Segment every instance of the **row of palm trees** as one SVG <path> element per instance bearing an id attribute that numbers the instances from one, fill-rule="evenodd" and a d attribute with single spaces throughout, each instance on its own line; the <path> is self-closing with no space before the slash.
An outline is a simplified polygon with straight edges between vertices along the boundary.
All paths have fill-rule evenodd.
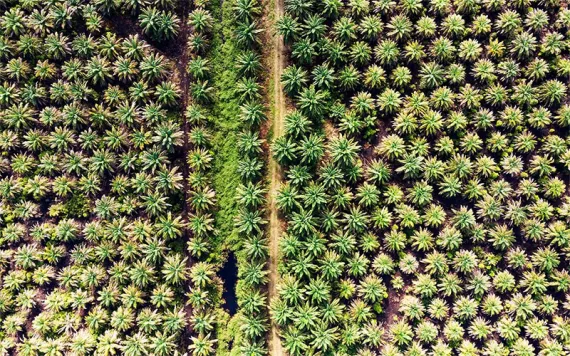
<path id="1" fill-rule="evenodd" d="M 261 136 L 261 129 L 265 119 L 263 76 L 265 72 L 261 65 L 262 45 L 261 37 L 264 30 L 261 26 L 262 2 L 257 0 L 236 0 L 234 8 L 237 24 L 235 31 L 235 37 L 240 49 L 237 59 L 237 67 L 239 79 L 236 85 L 236 93 L 240 108 L 239 118 L 242 122 L 243 128 L 239 141 L 241 155 L 238 170 L 241 179 L 241 183 L 236 193 L 236 199 L 243 203 L 236 217 L 235 224 L 240 237 L 240 244 L 238 252 L 238 276 L 239 280 L 237 293 L 241 316 L 240 325 L 242 334 L 239 346 L 239 354 L 260 355 L 268 354 L 267 342 L 269 323 L 267 287 L 268 277 L 267 263 L 269 258 L 268 242 L 266 228 L 266 182 L 263 174 L 266 167 L 266 156 L 263 149 L 266 145 Z"/>
<path id="2" fill-rule="evenodd" d="M 115 2 L 97 1 L 88 4 L 74 1 L 12 2 L 0 3 L 0 94 L 0 134 L 3 153 L 0 178 L 0 353 L 24 355 L 114 355 L 172 355 L 181 350 L 180 344 L 189 319 L 184 310 L 183 284 L 194 276 L 188 271 L 186 256 L 178 249 L 186 226 L 180 215 L 183 179 L 176 153 L 183 142 L 183 132 L 177 114 L 180 92 L 170 73 L 173 67 L 171 61 L 150 46 L 141 35 L 130 35 L 123 38 L 107 30 L 105 23 L 118 9 Z M 152 6 L 171 11 L 167 1 Z"/>
<path id="3" fill-rule="evenodd" d="M 211 130 L 208 124 L 209 106 L 213 99 L 213 88 L 209 80 L 210 75 L 209 62 L 209 44 L 214 19 L 210 11 L 210 1 L 197 3 L 188 16 L 191 35 L 188 39 L 187 49 L 191 57 L 187 67 L 187 72 L 190 78 L 189 91 L 191 99 L 185 115 L 189 126 L 188 140 L 189 146 L 187 161 L 189 170 L 187 202 L 189 208 L 188 227 L 190 234 L 187 244 L 187 249 L 192 259 L 190 286 L 187 296 L 191 311 L 190 324 L 192 332 L 189 349 L 192 355 L 200 356 L 213 355 L 218 348 L 219 330 L 224 324 L 221 315 L 223 285 L 217 274 L 221 267 L 215 252 L 218 248 L 215 241 L 219 239 L 215 227 L 215 213 L 218 207 L 216 193 L 212 187 L 212 168 L 213 158 L 211 139 Z"/>
<path id="4" fill-rule="evenodd" d="M 289 46 L 291 63 L 281 81 L 296 107 L 286 116 L 285 135 L 272 143 L 276 160 L 282 165 L 286 181 L 276 200 L 288 223 L 280 245 L 282 259 L 278 298 L 271 303 L 272 318 L 279 327 L 285 350 L 292 355 L 321 354 L 360 355 L 535 355 L 560 355 L 568 353 L 570 319 L 564 298 L 570 288 L 567 251 L 570 242 L 568 185 L 569 158 L 567 90 L 568 47 L 563 44 L 570 28 L 568 8 L 557 0 L 549 3 L 488 1 L 481 3 L 468 1 L 305 1 L 285 0 L 286 15 L 278 21 L 278 30 Z"/>

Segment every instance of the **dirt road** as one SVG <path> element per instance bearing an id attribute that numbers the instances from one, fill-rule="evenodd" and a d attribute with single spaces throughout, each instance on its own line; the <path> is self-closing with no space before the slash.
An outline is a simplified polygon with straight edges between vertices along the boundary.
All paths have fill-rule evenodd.
<path id="1" fill-rule="evenodd" d="M 270 258 L 269 291 L 270 301 L 277 293 L 278 269 L 279 239 L 282 233 L 278 209 L 276 203 L 276 195 L 281 183 L 281 174 L 279 164 L 273 159 L 271 154 L 269 160 L 269 167 L 268 171 L 269 175 L 270 185 L 268 194 L 270 214 L 269 222 Z M 273 59 L 272 71 L 274 110 L 272 129 L 274 139 L 282 135 L 284 128 L 284 120 L 286 109 L 286 103 L 280 80 L 285 64 L 285 50 L 283 40 L 281 36 L 273 35 L 272 53 Z M 284 355 L 280 339 L 278 334 L 276 325 L 272 322 L 270 333 L 270 355 L 275 356 L 280 356 Z M 274 24 L 283 14 L 283 0 L 274 0 L 274 13 L 272 17 L 274 21 L 268 21 Z M 273 32 L 270 28 L 266 30 Z"/>

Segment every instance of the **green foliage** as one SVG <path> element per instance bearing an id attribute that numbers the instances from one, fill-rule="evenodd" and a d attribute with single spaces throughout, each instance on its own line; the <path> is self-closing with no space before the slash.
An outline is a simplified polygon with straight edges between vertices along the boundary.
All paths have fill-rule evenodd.
<path id="1" fill-rule="evenodd" d="M 284 71 L 281 82 L 294 107 L 286 117 L 286 135 L 273 140 L 273 152 L 287 179 L 276 199 L 288 226 L 280 244 L 281 258 L 279 296 L 271 301 L 272 318 L 279 325 L 284 349 L 291 355 L 338 353 L 352 355 L 421 355 L 532 354 L 560 353 L 568 338 L 545 330 L 567 329 L 569 313 L 559 307 L 546 315 L 539 310 L 545 301 L 560 299 L 556 287 L 567 256 L 568 216 L 568 144 L 565 101 L 568 89 L 567 64 L 568 8 L 559 2 L 451 1 L 284 1 L 286 13 L 276 24 L 288 47 L 290 65 Z M 303 144 L 323 131 L 327 134 L 322 143 Z M 315 144 L 322 153 L 314 160 Z M 542 341 L 530 335 L 541 333 Z M 540 331 L 534 321 L 545 327 Z"/>
<path id="2" fill-rule="evenodd" d="M 64 216 L 68 217 L 83 218 L 89 216 L 89 208 L 87 199 L 80 195 L 74 195 L 66 202 L 64 209 Z"/>
<path id="3" fill-rule="evenodd" d="M 11 1 L 0 5 L 0 80 L 0 133 L 2 144 L 0 214 L 0 353 L 29 355 L 50 354 L 80 354 L 171 355 L 178 351 L 189 315 L 184 311 L 184 285 L 189 276 L 188 260 L 180 251 L 185 225 L 180 216 L 183 206 L 183 176 L 178 166 L 183 134 L 179 117 L 180 90 L 169 72 L 174 68 L 171 59 L 157 51 L 140 35 L 119 36 L 102 24 L 113 16 L 122 19 L 117 2 L 98 1 L 90 2 L 59 1 L 45 2 Z M 167 1 L 150 4 L 144 11 L 172 14 L 173 6 Z M 132 16 L 141 10 L 130 1 Z"/>
<path id="4" fill-rule="evenodd" d="M 190 74 L 195 77 L 191 87 L 192 98 L 195 103 L 188 112 L 199 112 L 204 119 L 194 120 L 198 115 L 189 115 L 193 124 L 203 125 L 213 134 L 201 150 L 207 150 L 208 154 L 192 154 L 189 161 L 200 162 L 199 157 L 209 157 L 207 165 L 195 165 L 197 171 L 204 170 L 216 197 L 216 208 L 212 212 L 214 229 L 205 235 L 208 253 L 199 257 L 208 261 L 221 262 L 222 256 L 230 249 L 237 252 L 239 277 L 237 298 L 239 305 L 265 281 L 263 269 L 266 257 L 259 246 L 264 239 L 251 239 L 261 232 L 263 189 L 259 190 L 247 206 L 240 205 L 236 197 L 243 187 L 259 183 L 249 179 L 260 176 L 264 161 L 258 156 L 261 152 L 261 141 L 255 129 L 265 117 L 263 105 L 258 101 L 261 97 L 260 88 L 255 75 L 259 68 L 259 56 L 251 45 L 257 42 L 257 35 L 260 31 L 249 16 L 259 11 L 257 1 L 243 1 L 239 0 L 211 4 L 206 8 L 195 9 L 190 17 L 191 25 L 198 31 L 190 41 L 190 48 L 195 52 L 188 69 Z M 262 316 L 266 308 L 262 310 L 238 311 L 230 323 L 236 332 L 232 335 L 218 323 L 218 353 L 245 354 L 261 354 L 265 351 L 264 340 L 267 318 Z M 201 46 L 194 46 L 200 36 L 208 38 L 209 46 L 205 53 Z M 254 260 L 243 257 L 242 249 L 246 245 Z M 195 353 L 202 340 L 196 339 L 191 347 Z M 191 242 L 191 251 L 197 250 L 198 243 Z M 246 18 L 236 23 L 235 14 Z"/>

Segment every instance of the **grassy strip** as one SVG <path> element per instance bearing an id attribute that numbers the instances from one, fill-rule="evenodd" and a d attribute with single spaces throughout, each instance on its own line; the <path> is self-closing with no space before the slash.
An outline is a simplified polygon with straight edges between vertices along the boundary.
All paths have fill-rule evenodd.
<path id="1" fill-rule="evenodd" d="M 214 158 L 212 169 L 213 178 L 212 183 L 217 195 L 219 209 L 215 216 L 215 225 L 218 232 L 216 240 L 212 242 L 214 248 L 218 252 L 213 254 L 222 257 L 223 251 L 234 245 L 238 238 L 234 228 L 234 218 L 238 209 L 235 199 L 235 192 L 240 180 L 237 169 L 240 156 L 237 147 L 238 135 L 242 127 L 241 123 L 238 119 L 239 105 L 235 95 L 235 86 L 238 76 L 235 66 L 235 60 L 239 52 L 234 36 L 235 24 L 232 11 L 234 0 L 212 2 L 212 11 L 215 21 L 209 58 L 212 71 L 211 82 L 214 88 L 213 102 L 210 106 L 209 125 L 213 133 L 212 143 Z"/>
<path id="2" fill-rule="evenodd" d="M 239 46 L 234 36 L 237 24 L 234 11 L 235 0 L 226 0 L 210 3 L 210 10 L 214 18 L 213 35 L 208 54 L 208 58 L 211 71 L 210 82 L 213 87 L 212 101 L 208 106 L 209 127 L 213 135 L 211 142 L 214 160 L 211 171 L 213 188 L 216 192 L 218 210 L 214 215 L 217 234 L 211 243 L 212 249 L 210 260 L 215 263 L 224 261 L 228 251 L 233 250 L 238 258 L 238 266 L 240 270 L 247 268 L 249 262 L 240 249 L 244 236 L 237 233 L 234 222 L 240 208 L 236 202 L 236 189 L 242 181 L 237 169 L 243 155 L 238 149 L 238 137 L 246 127 L 240 120 L 240 105 L 236 95 L 236 85 L 240 77 L 235 65 L 237 59 L 244 49 Z M 244 322 L 244 318 L 253 317 L 240 309 L 231 319 L 225 311 L 218 310 L 219 318 L 225 321 L 218 324 L 217 335 L 218 342 L 217 355 L 243 355 L 242 345 L 247 345 L 251 342 L 240 327 Z M 237 298 L 243 301 L 244 293 L 251 292 L 251 286 L 246 286 L 245 281 L 240 279 L 236 286 Z"/>
<path id="3" fill-rule="evenodd" d="M 209 241 L 211 249 L 207 261 L 214 264 L 220 269 L 226 259 L 229 249 L 235 249 L 237 245 L 238 235 L 234 227 L 234 219 L 238 209 L 235 199 L 236 189 L 240 182 L 240 177 L 237 170 L 240 157 L 237 147 L 238 136 L 242 129 L 242 125 L 238 118 L 239 110 L 239 104 L 235 96 L 235 87 L 238 76 L 235 66 L 235 60 L 239 53 L 238 47 L 234 38 L 235 24 L 233 17 L 233 6 L 236 0 L 212 0 L 207 7 L 214 19 L 211 31 L 212 35 L 206 57 L 209 62 L 210 74 L 209 81 L 212 86 L 211 102 L 203 107 L 208 120 L 208 128 L 212 135 L 210 142 L 213 159 L 212 165 L 208 172 L 212 187 L 216 193 L 217 203 L 217 210 L 214 214 L 214 225 L 216 232 Z M 216 301 L 214 313 L 217 326 L 215 332 L 217 341 L 216 354 L 225 356 L 230 354 L 230 350 L 235 344 L 235 334 L 239 328 L 238 319 L 230 317 L 227 311 L 222 308 L 221 301 Z"/>

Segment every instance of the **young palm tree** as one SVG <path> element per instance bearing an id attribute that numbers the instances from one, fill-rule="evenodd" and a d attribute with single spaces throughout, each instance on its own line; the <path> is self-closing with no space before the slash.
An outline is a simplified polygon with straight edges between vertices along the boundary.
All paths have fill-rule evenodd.
<path id="1" fill-rule="evenodd" d="M 296 153 L 298 149 L 297 145 L 289 138 L 284 136 L 278 138 L 273 142 L 272 146 L 272 150 L 274 158 L 282 165 L 294 162 L 298 159 Z"/>
<path id="2" fill-rule="evenodd" d="M 189 347 L 192 351 L 192 355 L 197 356 L 209 356 L 214 354 L 214 347 L 218 340 L 212 338 L 211 334 L 200 334 L 197 336 L 193 336 L 191 339 L 192 343 Z"/>
<path id="3" fill-rule="evenodd" d="M 189 14 L 188 19 L 188 23 L 194 30 L 196 32 L 200 33 L 209 32 L 212 26 L 213 18 L 209 11 L 201 8 L 197 8 Z"/>
<path id="4" fill-rule="evenodd" d="M 262 214 L 259 210 L 251 211 L 242 209 L 236 217 L 235 224 L 239 232 L 246 234 L 250 234 L 254 232 L 261 233 L 261 226 L 267 224 L 267 221 L 262 218 Z"/>
<path id="5" fill-rule="evenodd" d="M 257 21 L 244 20 L 237 25 L 236 32 L 236 39 L 239 44 L 245 47 L 250 47 L 259 42 L 258 38 L 260 33 L 264 30 L 258 27 Z"/>
<path id="6" fill-rule="evenodd" d="M 258 73 L 261 68 L 260 58 L 258 54 L 252 51 L 248 51 L 243 53 L 238 56 L 236 65 L 238 70 L 241 75 L 246 76 L 254 76 Z M 248 0 L 241 0 L 244 1 L 250 1 Z"/>
<path id="7" fill-rule="evenodd" d="M 327 93 L 318 90 L 313 86 L 304 89 L 299 95 L 298 100 L 299 108 L 301 112 L 311 118 L 318 118 L 322 116 L 326 112 L 327 102 L 328 97 Z"/>
<path id="8" fill-rule="evenodd" d="M 292 65 L 284 69 L 281 79 L 282 84 L 283 82 L 283 87 L 286 93 L 291 96 L 297 95 L 300 91 L 303 86 L 308 82 L 307 73 L 303 68 Z"/>
<path id="9" fill-rule="evenodd" d="M 186 258 L 182 259 L 181 255 L 175 254 L 177 255 L 169 256 L 165 259 L 162 271 L 165 282 L 176 285 L 181 283 L 182 281 L 186 280 L 188 274 L 186 265 L 187 260 Z"/>

